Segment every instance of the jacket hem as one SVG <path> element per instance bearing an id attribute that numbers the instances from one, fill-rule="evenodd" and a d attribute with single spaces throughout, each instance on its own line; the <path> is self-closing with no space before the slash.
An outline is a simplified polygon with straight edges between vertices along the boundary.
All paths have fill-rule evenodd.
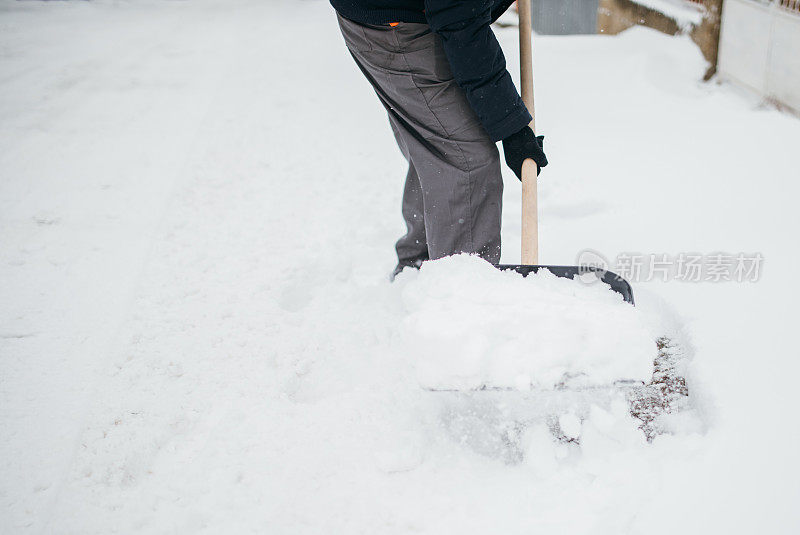
<path id="1" fill-rule="evenodd" d="M 330 1 L 334 8 L 340 15 L 349 20 L 358 24 L 385 25 L 394 22 L 417 23 L 427 23 L 424 13 L 421 11 L 398 9 L 361 9 L 354 7 L 340 5 L 334 0 Z"/>

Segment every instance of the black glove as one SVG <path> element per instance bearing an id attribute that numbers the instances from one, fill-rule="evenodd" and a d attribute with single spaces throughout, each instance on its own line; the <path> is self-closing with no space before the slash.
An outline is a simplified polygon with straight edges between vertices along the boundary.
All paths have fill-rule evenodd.
<path id="1" fill-rule="evenodd" d="M 545 154 L 543 150 L 543 144 L 544 136 L 536 136 L 529 126 L 525 126 L 523 129 L 502 140 L 503 148 L 506 162 L 508 166 L 520 180 L 523 161 L 529 158 L 534 160 L 537 165 L 537 175 L 548 162 Z"/>

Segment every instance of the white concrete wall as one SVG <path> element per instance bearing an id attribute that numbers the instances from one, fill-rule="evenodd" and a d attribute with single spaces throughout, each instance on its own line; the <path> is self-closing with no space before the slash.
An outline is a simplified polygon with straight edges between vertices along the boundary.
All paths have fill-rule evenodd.
<path id="1" fill-rule="evenodd" d="M 745 0 L 725 0 L 723 9 L 718 69 L 721 78 L 743 85 L 768 98 L 772 98 L 800 112 L 800 14 L 788 11 L 769 1 Z"/>

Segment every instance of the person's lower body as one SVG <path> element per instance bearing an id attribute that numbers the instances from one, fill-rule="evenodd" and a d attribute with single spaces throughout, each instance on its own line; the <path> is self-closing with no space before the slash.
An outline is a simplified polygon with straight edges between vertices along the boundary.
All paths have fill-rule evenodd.
<path id="1" fill-rule="evenodd" d="M 397 142 L 409 165 L 402 201 L 402 212 L 408 231 L 397 243 L 398 267 L 417 266 L 423 261 L 461 253 L 476 254 L 496 264 L 500 257 L 500 231 L 503 187 L 498 150 L 482 126 L 463 93 L 454 80 L 439 37 L 426 24 L 402 23 L 395 26 L 364 26 L 339 16 L 339 23 L 347 46 L 357 64 L 373 87 L 387 111 Z"/>

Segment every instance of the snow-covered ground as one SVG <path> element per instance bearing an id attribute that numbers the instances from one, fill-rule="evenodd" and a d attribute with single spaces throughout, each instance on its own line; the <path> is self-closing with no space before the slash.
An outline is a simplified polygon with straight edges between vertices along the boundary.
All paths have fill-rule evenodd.
<path id="1" fill-rule="evenodd" d="M 612 259 L 620 253 L 760 252 L 765 260 L 758 283 L 637 282 L 634 289 L 643 309 L 671 311 L 664 323 L 693 357 L 688 376 L 695 419 L 648 445 L 621 405 L 594 409 L 581 428 L 581 448 L 554 442 L 543 426 L 526 429 L 521 463 L 484 454 L 442 421 L 442 397 L 420 389 L 410 362 L 431 347 L 413 348 L 415 328 L 426 325 L 425 311 L 457 311 L 440 265 L 389 283 L 394 241 L 403 230 L 398 208 L 404 168 L 381 107 L 344 49 L 331 8 L 325 1 L 2 2 L 0 12 L 0 533 L 588 533 L 798 533 L 800 486 L 796 325 L 800 174 L 796 150 L 800 120 L 751 101 L 730 87 L 699 83 L 703 62 L 692 42 L 637 28 L 618 36 L 537 37 L 534 43 L 538 129 L 547 135 L 550 165 L 540 183 L 542 261 L 572 265 L 581 249 L 593 249 Z M 518 261 L 519 183 L 506 174 L 504 262 Z M 517 65 L 515 29 L 497 29 L 511 65 Z M 482 269 L 473 262 L 453 260 L 454 278 Z M 525 307 L 532 294 L 521 291 L 508 314 Z M 563 429 L 581 425 L 565 414 Z M 490 295 L 491 311 L 504 313 Z"/>

